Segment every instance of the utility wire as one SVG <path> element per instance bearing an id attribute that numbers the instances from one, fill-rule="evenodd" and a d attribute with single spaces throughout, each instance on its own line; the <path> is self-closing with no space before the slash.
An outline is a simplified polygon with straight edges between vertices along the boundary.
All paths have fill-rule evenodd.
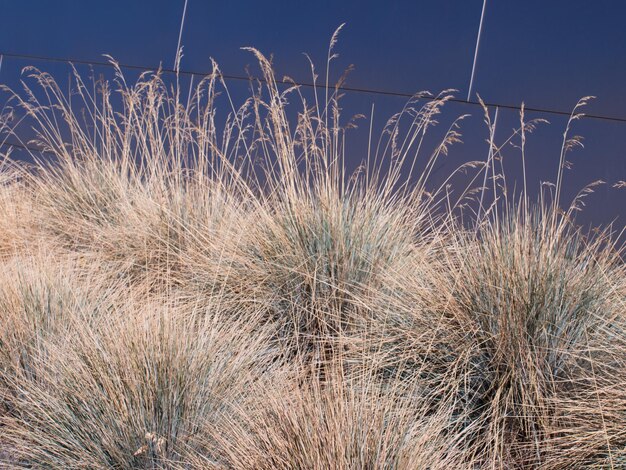
<path id="1" fill-rule="evenodd" d="M 183 31 L 187 8 L 188 0 L 185 0 L 181 19 L 181 23 L 179 33 L 177 46 L 175 58 L 175 69 L 178 71 L 180 67 L 180 62 L 182 58 L 181 42 L 182 40 Z"/>
<path id="2" fill-rule="evenodd" d="M 87 60 L 81 59 L 53 57 L 37 55 L 4 52 L 0 51 L 0 55 L 11 58 L 34 60 L 40 61 L 109 67 L 113 67 L 112 63 L 104 61 Z M 415 98 L 417 94 L 397 91 L 345 86 L 340 86 L 336 88 L 342 91 L 393 97 Z M 116 63 L 120 68 L 132 70 L 153 71 L 158 69 L 162 72 L 176 74 L 177 70 L 169 68 L 149 67 L 132 64 Z M 546 108 L 524 106 L 524 111 L 561 116 L 570 116 L 572 111 L 568 111 Z M 596 114 L 584 114 L 580 117 L 590 119 L 626 123 L 626 117 L 611 116 Z M 314 83 L 275 79 L 276 84 L 293 85 L 310 88 L 318 87 Z M 521 106 L 494 102 L 483 102 L 488 107 L 516 110 L 521 110 Z M 452 98 L 447 101 L 475 106 L 483 106 L 479 101 L 456 98 Z M 250 77 L 228 74 L 219 74 L 224 80 L 243 81 L 249 81 Z M 203 71 L 179 70 L 179 75 L 192 75 L 209 76 L 210 72 Z M 265 79 L 257 78 L 260 83 L 267 83 Z M 435 98 L 432 94 L 422 98 Z"/>
<path id="3" fill-rule="evenodd" d="M 476 43 L 472 68 L 470 80 L 468 89 L 467 100 L 471 100 L 471 94 L 473 87 L 476 65 L 477 61 L 479 48 L 483 25 L 483 23 L 486 7 L 487 0 L 483 0 L 483 4 L 482 9 Z"/>

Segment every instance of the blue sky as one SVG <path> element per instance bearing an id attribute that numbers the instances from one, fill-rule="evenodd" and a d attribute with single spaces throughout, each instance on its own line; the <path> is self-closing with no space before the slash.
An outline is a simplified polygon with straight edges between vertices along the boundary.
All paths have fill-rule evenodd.
<path id="1" fill-rule="evenodd" d="M 254 46 L 273 57 L 278 74 L 310 81 L 308 65 L 302 53 L 306 52 L 323 68 L 329 39 L 336 27 L 346 22 L 337 50 L 341 54 L 334 67 L 335 78 L 351 63 L 356 66 L 348 81 L 349 86 L 407 92 L 455 88 L 462 99 L 467 93 L 482 0 L 261 2 L 189 0 L 182 41 L 185 52 L 181 68 L 208 72 L 210 56 L 216 59 L 225 73 L 242 74 L 255 60 L 239 47 Z M 626 1 L 549 0 L 501 1 L 488 0 L 474 87 L 486 101 L 568 110 L 584 95 L 598 96 L 588 108 L 589 113 L 626 117 Z M 102 54 L 110 54 L 121 62 L 149 66 L 173 66 L 184 0 L 110 0 L 106 2 L 56 0 L 0 1 L 0 52 L 102 60 Z M 578 123 L 575 131 L 585 137 L 585 147 L 572 154 L 573 168 L 567 175 L 568 195 L 573 195 L 585 184 L 600 178 L 610 183 L 626 178 L 626 124 L 589 120 Z M 545 115 L 552 122 L 529 137 L 529 178 L 535 182 L 555 177 L 564 118 Z M 446 125 L 455 115 L 469 112 L 473 115 L 462 128 L 465 144 L 454 149 L 447 163 L 447 170 L 462 162 L 485 157 L 487 132 L 478 107 L 451 105 L 442 119 Z M 626 217 L 626 191 L 612 190 L 609 183 L 592 195 L 581 222 L 606 223 L 619 216 L 616 228 L 623 228 Z M 369 113 L 372 103 L 376 104 L 375 129 L 404 104 L 404 99 L 361 94 L 347 94 L 344 113 Z M 67 77 L 67 66 L 5 57 L 0 72 L 0 82 L 17 86 L 21 67 L 31 64 L 52 72 L 60 79 Z M 514 111 L 500 111 L 497 137 L 506 138 L 519 119 Z M 351 156 L 355 163 L 363 157 L 367 136 L 363 130 L 355 133 Z M 514 148 L 505 154 L 514 177 L 520 169 Z"/>

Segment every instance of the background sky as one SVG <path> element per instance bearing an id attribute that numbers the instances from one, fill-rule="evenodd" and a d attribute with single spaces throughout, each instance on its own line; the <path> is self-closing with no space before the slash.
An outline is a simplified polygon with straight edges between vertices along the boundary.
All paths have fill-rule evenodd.
<path id="1" fill-rule="evenodd" d="M 336 50 L 341 55 L 333 69 L 337 78 L 350 63 L 355 65 L 347 86 L 412 93 L 425 89 L 434 92 L 449 88 L 458 89 L 457 97 L 466 98 L 483 0 L 341 1 L 281 1 L 265 2 L 189 0 L 183 35 L 184 54 L 181 69 L 210 71 L 209 56 L 216 59 L 224 73 L 241 75 L 254 60 L 241 46 L 253 46 L 273 56 L 277 73 L 310 82 L 310 71 L 303 52 L 308 52 L 321 70 L 324 66 L 329 39 L 339 24 L 346 23 Z M 527 106 L 570 111 L 581 96 L 596 95 L 586 112 L 626 118 L 626 1 L 534 0 L 514 1 L 488 0 L 473 90 L 488 102 L 517 105 L 524 101 Z M 120 62 L 151 67 L 173 67 L 184 0 L 110 0 L 105 2 L 57 0 L 0 0 L 0 52 L 102 61 L 102 54 L 110 54 Z M 576 150 L 569 158 L 574 164 L 566 176 L 566 197 L 571 197 L 586 184 L 598 179 L 608 182 L 593 194 L 579 220 L 583 224 L 605 224 L 616 219 L 615 229 L 623 229 L 626 218 L 626 191 L 610 188 L 615 182 L 626 179 L 626 123 L 586 119 L 576 123 L 575 132 L 584 136 L 585 148 Z M 528 178 L 534 190 L 542 180 L 555 180 L 565 117 L 527 113 L 527 118 L 544 117 L 551 121 L 527 138 Z M 442 131 L 457 114 L 472 113 L 462 128 L 464 144 L 454 148 L 441 171 L 441 176 L 463 162 L 486 158 L 488 135 L 480 108 L 462 104 L 450 104 L 442 117 Z M 360 93 L 348 93 L 344 102 L 344 114 L 368 113 L 375 102 L 374 130 L 380 130 L 389 115 L 400 110 L 407 99 Z M 50 72 L 61 81 L 68 77 L 67 65 L 5 56 L 0 71 L 0 83 L 18 87 L 21 68 L 31 64 Z M 349 158 L 355 166 L 366 154 L 368 123 L 352 135 Z M 506 139 L 518 121 L 517 111 L 500 109 L 496 139 Z M 513 180 L 520 175 L 519 153 L 512 147 L 503 154 Z"/>

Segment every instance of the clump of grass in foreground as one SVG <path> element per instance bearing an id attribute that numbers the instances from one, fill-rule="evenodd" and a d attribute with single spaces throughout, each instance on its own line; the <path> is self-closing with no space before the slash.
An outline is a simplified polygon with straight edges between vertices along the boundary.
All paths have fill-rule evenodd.
<path id="1" fill-rule="evenodd" d="M 266 469 L 282 469 L 305 468 L 311 469 L 402 468 L 471 468 L 471 464 L 465 461 L 464 444 L 448 426 L 451 406 L 441 406 L 437 413 L 428 413 L 423 409 L 424 403 L 408 398 L 402 387 L 412 388 L 412 384 L 396 384 L 397 389 L 392 389 L 380 383 L 376 377 L 365 377 L 348 385 L 340 370 L 328 371 L 324 383 L 310 376 L 287 378 L 281 377 L 281 381 L 244 407 L 236 408 L 224 416 L 219 426 L 209 429 L 207 434 L 209 447 L 217 449 L 212 454 L 220 456 L 218 462 L 211 462 L 218 468 Z M 198 469 L 208 464 L 201 454 L 197 460 Z"/>
<path id="2" fill-rule="evenodd" d="M 472 354 L 464 368 L 467 379 L 462 389 L 467 414 L 479 425 L 475 438 L 485 460 L 500 468 L 512 461 L 529 468 L 573 468 L 609 465 L 626 450 L 626 436 L 621 430 L 625 422 L 624 395 L 617 391 L 626 380 L 624 348 L 626 336 L 626 318 L 624 314 L 625 272 L 619 253 L 610 247 L 605 237 L 587 238 L 567 221 L 547 209 L 521 209 L 481 227 L 479 238 L 472 233 L 461 235 L 462 253 L 454 280 L 454 314 L 469 333 Z"/>
<path id="3" fill-rule="evenodd" d="M 37 355 L 46 355 L 46 343 L 51 338 L 65 338 L 72 333 L 73 322 L 86 323 L 96 323 L 111 304 L 113 291 L 96 288 L 95 283 L 91 283 L 88 291 L 71 272 L 72 267 L 70 263 L 59 263 L 59 260 L 39 252 L 36 256 L 24 256 L 7 260 L 3 264 L 3 270 L 0 276 L 0 321 L 3 326 L 0 332 L 0 385 L 6 393 L 2 405 L 7 408 L 11 402 L 9 396 L 17 394 L 16 389 L 20 380 L 37 376 L 32 362 Z"/>
<path id="4" fill-rule="evenodd" d="M 29 376 L 15 378 L 15 397 L 10 400 L 12 411 L 3 421 L 4 440 L 23 465 L 44 468 L 156 468 L 182 464 L 194 450 L 188 443 L 203 433 L 199 423 L 210 427 L 216 423 L 211 417 L 218 416 L 226 406 L 234 406 L 263 373 L 270 373 L 269 352 L 266 330 L 260 325 L 231 323 L 217 312 L 178 312 L 156 305 L 135 306 L 131 300 L 125 308 L 111 313 L 107 321 L 93 328 L 83 324 L 76 325 L 71 337 L 49 338 L 32 356 Z"/>
<path id="5" fill-rule="evenodd" d="M 117 69 L 116 104 L 109 83 L 101 82 L 96 96 L 75 72 L 72 104 L 50 76 L 28 68 L 35 85 L 12 96 L 37 131 L 36 143 L 56 155 L 54 163 L 2 166 L 0 176 L 1 223 L 0 342 L 0 458 L 9 466 L 33 468 L 620 468 L 626 451 L 626 354 L 626 278 L 620 252 L 605 233 L 586 238 L 557 206 L 564 175 L 559 170 L 554 201 L 544 196 L 534 205 L 525 190 L 516 202 L 494 183 L 494 204 L 482 208 L 486 189 L 470 184 L 467 192 L 452 193 L 448 185 L 457 170 L 441 186 L 427 189 L 430 173 L 451 145 L 459 141 L 458 121 L 453 122 L 441 143 L 424 159 L 424 136 L 451 95 L 444 93 L 421 104 L 417 98 L 388 122 L 376 153 L 352 176 L 344 168 L 346 129 L 339 118 L 339 90 L 325 86 L 326 99 L 294 87 L 279 89 L 268 60 L 255 50 L 265 80 L 239 108 L 232 107 L 225 124 L 217 124 L 218 88 L 228 93 L 216 65 L 214 73 L 192 88 L 185 103 L 160 74 L 144 74 L 130 87 Z M 485 162 L 466 165 L 480 170 L 474 180 L 506 181 L 494 167 L 498 154 L 490 121 L 492 151 Z M 481 194 L 474 227 L 461 226 L 459 214 L 466 218 L 474 195 Z M 294 96 L 303 103 L 294 124 L 287 116 Z M 514 136 L 524 135 L 534 126 L 523 119 Z M 423 160 L 421 174 L 414 174 L 414 159 Z"/>

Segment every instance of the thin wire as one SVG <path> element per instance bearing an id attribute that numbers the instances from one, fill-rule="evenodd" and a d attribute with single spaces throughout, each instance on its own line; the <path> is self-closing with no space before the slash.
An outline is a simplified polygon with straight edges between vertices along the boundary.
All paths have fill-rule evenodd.
<path id="1" fill-rule="evenodd" d="M 181 44 L 183 31 L 187 8 L 188 0 L 185 0 L 181 21 L 177 46 L 175 60 L 175 67 L 176 71 L 179 71 L 180 65 L 181 55 L 182 57 L 181 50 Z"/>
<path id="2" fill-rule="evenodd" d="M 7 57 L 51 62 L 110 67 L 114 67 L 111 62 L 45 56 L 2 52 L 0 53 Z M 416 98 L 416 94 L 396 91 L 344 86 L 340 86 L 336 88 L 342 91 L 387 96 L 409 98 Z M 144 71 L 159 70 L 164 73 L 176 73 L 175 69 L 142 66 L 133 64 L 115 63 L 121 68 Z M 524 106 L 525 111 L 562 116 L 571 116 L 571 111 L 567 111 L 536 107 Z M 583 114 L 581 118 L 618 122 L 626 123 L 626 117 L 622 117 L 593 114 Z M 286 85 L 293 85 L 310 88 L 314 88 L 319 86 L 312 83 L 276 79 L 275 83 Z M 521 106 L 494 102 L 483 102 L 488 107 L 516 110 L 521 110 Z M 447 101 L 475 106 L 482 106 L 481 102 L 458 98 L 452 98 Z M 228 74 L 219 75 L 226 80 L 249 81 L 251 77 Z M 180 75 L 191 75 L 208 76 L 212 73 L 204 71 L 179 70 Z M 422 98 L 435 98 L 432 94 L 422 94 Z M 255 79 L 261 83 L 266 83 L 266 79 L 259 78 Z"/>
<path id="3" fill-rule="evenodd" d="M 471 75 L 468 89 L 467 100 L 468 102 L 471 98 L 471 93 L 473 88 L 473 84 L 479 48 L 482 31 L 483 23 L 487 0 L 483 0 L 483 4 L 482 9 L 479 26 L 475 49 L 473 62 Z"/>

